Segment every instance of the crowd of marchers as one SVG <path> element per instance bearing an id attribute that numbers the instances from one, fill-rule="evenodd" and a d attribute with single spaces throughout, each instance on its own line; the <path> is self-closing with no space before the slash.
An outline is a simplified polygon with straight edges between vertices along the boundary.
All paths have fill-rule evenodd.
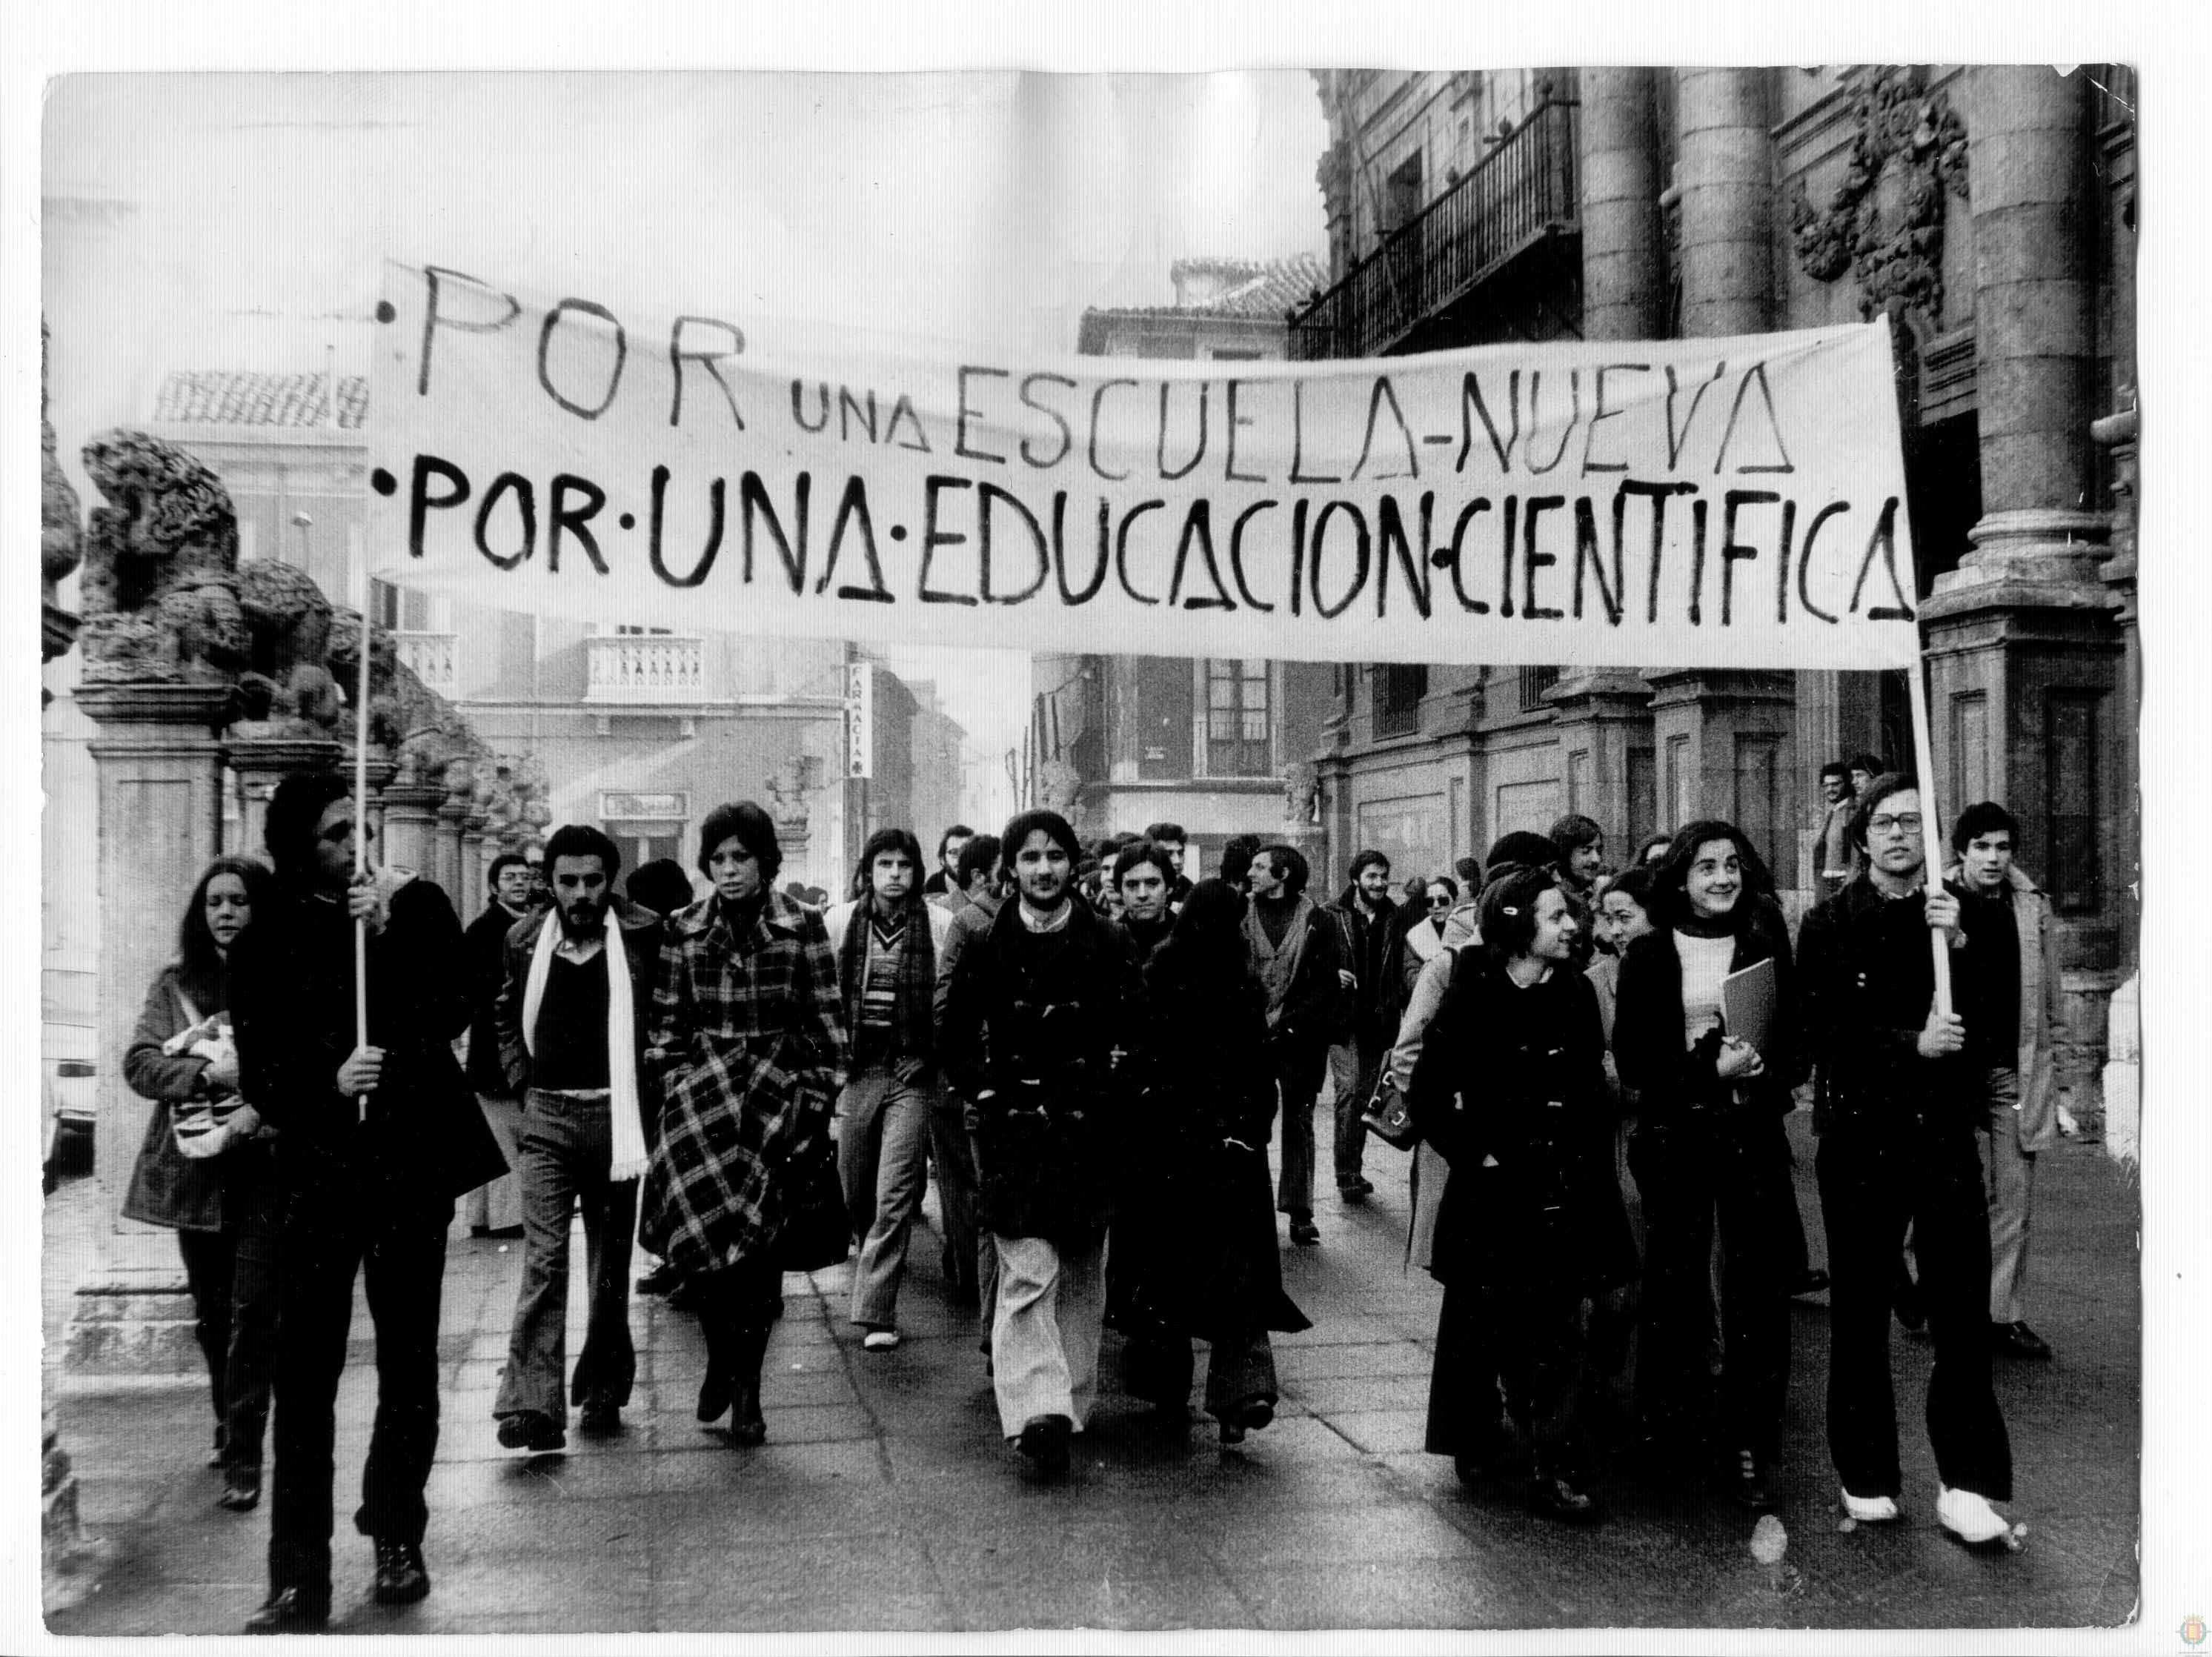
<path id="1" fill-rule="evenodd" d="M 1991 1361 L 2050 1356 L 2022 1315 L 2034 1163 L 2056 1132 L 2050 906 L 2014 859 L 2015 822 L 1991 802 L 1959 815 L 1947 875 L 1930 871 L 1918 786 L 1866 757 L 1824 773 L 1819 901 L 1792 932 L 1759 852 L 1731 823 L 1692 822 L 1611 871 L 1599 825 L 1577 816 L 1395 888 L 1388 857 L 1363 850 L 1334 901 L 1317 901 L 1298 849 L 1240 835 L 1194 883 L 1176 824 L 1085 846 L 1058 814 L 1024 810 L 995 835 L 948 831 L 931 871 L 906 829 L 870 835 L 843 902 L 786 887 L 773 819 L 750 802 L 720 805 L 702 823 L 694 877 L 671 859 L 627 871 L 612 841 L 581 824 L 490 866 L 487 906 L 466 929 L 436 883 L 374 859 L 341 778 L 287 779 L 268 807 L 265 861 L 227 855 L 201 877 L 125 1060 L 130 1084 L 156 1102 L 124 1211 L 177 1230 L 211 1381 L 224 1508 L 257 1505 L 270 1442 L 269 1594 L 249 1632 L 319 1630 L 331 1607 L 334 1409 L 358 1277 L 374 1324 L 377 1406 L 355 1526 L 374 1545 L 374 1598 L 404 1605 L 428 1593 L 425 1487 L 439 1436 L 436 1335 L 456 1201 L 476 1233 L 521 1235 L 524 1266 L 496 1409 L 498 1442 L 528 1455 L 621 1430 L 636 1369 L 629 1314 L 634 1247 L 659 1260 L 637 1286 L 696 1314 L 706 1349 L 696 1414 L 741 1448 L 769 1435 L 760 1385 L 787 1273 L 852 1260 L 849 1315 L 870 1362 L 897 1363 L 903 1269 L 927 1183 L 937 1182 L 945 1293 L 976 1314 L 1002 1435 L 1035 1478 L 1061 1472 L 1097 1398 L 1103 1330 L 1119 1331 L 1121 1387 L 1172 1419 L 1186 1418 L 1201 1343 L 1204 1411 L 1224 1448 L 1270 1424 L 1279 1398 L 1271 1336 L 1309 1326 L 1283 1287 L 1280 1247 L 1316 1247 L 1316 1102 L 1332 1083 L 1331 1162 L 1340 1202 L 1366 1200 L 1368 1157 L 1412 1154 L 1408 1254 L 1442 1284 L 1425 1442 L 1472 1485 L 1517 1478 L 1540 1514 L 1594 1523 L 1621 1443 L 1641 1444 L 1641 1473 L 1767 1509 L 1784 1422 L 1791 1297 L 1827 1292 L 1832 1324 L 1825 1429 L 1844 1511 L 1862 1524 L 1896 1520 L 1902 1490 L 1889 1345 L 1892 1315 L 1933 1338 L 1927 1413 L 1940 1524 L 1970 1545 L 2010 1539 L 2011 1460 Z M 1810 1268 L 1784 1119 L 1810 1100 L 1828 1269 Z M 573 1366 L 565 1350 L 571 1225 L 581 1215 L 590 1313 Z M 365 936 L 367 1038 L 356 1030 L 356 933 Z"/>

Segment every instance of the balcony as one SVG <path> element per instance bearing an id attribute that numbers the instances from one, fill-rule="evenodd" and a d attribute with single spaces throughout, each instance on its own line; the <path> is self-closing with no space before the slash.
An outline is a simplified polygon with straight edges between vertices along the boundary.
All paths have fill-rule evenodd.
<path id="1" fill-rule="evenodd" d="M 694 706 L 706 700 L 703 640 L 696 636 L 625 634 L 588 637 L 586 703 L 602 706 Z"/>
<path id="2" fill-rule="evenodd" d="M 396 631 L 393 635 L 398 664 L 410 669 L 427 689 L 451 699 L 458 694 L 459 680 L 458 665 L 459 634 L 419 631 Z"/>
<path id="3" fill-rule="evenodd" d="M 1548 100 L 1537 106 L 1525 122 L 1448 191 L 1389 235 L 1341 280 L 1289 319 L 1289 355 L 1304 361 L 1382 355 L 1404 348 L 1419 330 L 1540 245 L 1577 233 L 1576 103 Z"/>

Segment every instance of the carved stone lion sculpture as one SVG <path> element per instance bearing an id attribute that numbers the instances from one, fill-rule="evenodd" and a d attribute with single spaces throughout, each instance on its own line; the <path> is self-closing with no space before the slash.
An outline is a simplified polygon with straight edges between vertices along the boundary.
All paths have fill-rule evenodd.
<path id="1" fill-rule="evenodd" d="M 316 582 L 296 567 L 272 559 L 245 564 L 238 574 L 239 597 L 248 626 L 252 665 L 239 683 L 242 719 L 231 727 L 233 735 L 326 737 L 334 734 L 344 709 L 344 696 L 327 665 L 334 611 Z"/>
<path id="2" fill-rule="evenodd" d="M 394 780 L 407 786 L 445 783 L 451 791 L 466 795 L 472 785 L 473 762 L 483 746 L 456 708 L 397 659 L 395 643 L 385 629 L 372 627 L 368 719 L 369 740 L 392 756 L 398 768 Z M 355 701 L 359 681 L 361 618 L 350 609 L 336 612 L 330 630 L 329 665 L 345 699 L 345 707 L 337 722 L 336 733 L 347 743 L 354 740 Z M 452 774 L 456 763 L 462 768 L 458 779 Z"/>
<path id="3" fill-rule="evenodd" d="M 117 429 L 92 440 L 82 450 L 84 467 L 106 502 L 91 512 L 82 583 L 85 680 L 94 683 L 161 682 L 227 683 L 249 664 L 247 623 L 237 592 L 238 528 L 229 497 L 213 472 L 184 451 L 139 432 Z"/>

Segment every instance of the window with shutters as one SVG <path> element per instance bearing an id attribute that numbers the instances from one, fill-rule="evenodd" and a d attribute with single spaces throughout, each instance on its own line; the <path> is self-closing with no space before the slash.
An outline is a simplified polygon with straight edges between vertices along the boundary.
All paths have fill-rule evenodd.
<path id="1" fill-rule="evenodd" d="M 1268 775 L 1273 774 L 1270 682 L 1267 661 L 1229 659 L 1206 662 L 1206 746 L 1208 775 L 1226 777 Z"/>

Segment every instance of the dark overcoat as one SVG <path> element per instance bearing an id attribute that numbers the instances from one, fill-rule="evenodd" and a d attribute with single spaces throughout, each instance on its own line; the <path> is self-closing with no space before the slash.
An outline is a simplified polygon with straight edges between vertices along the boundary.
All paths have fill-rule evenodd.
<path id="1" fill-rule="evenodd" d="M 386 1054 L 379 1086 L 362 1107 L 337 1089 L 337 1073 L 356 1045 L 353 923 L 342 903 L 289 883 L 242 932 L 230 953 L 232 1012 L 241 1072 L 240 1091 L 276 1131 L 276 1164 L 295 1199 L 311 1200 L 322 1187 L 358 1193 L 365 1182 L 398 1199 L 416 1197 L 434 1206 L 500 1176 L 507 1164 L 452 1049 L 471 1013 L 461 926 L 444 891 L 428 880 L 408 877 L 389 896 L 386 923 L 367 943 L 368 1037 Z"/>
<path id="2" fill-rule="evenodd" d="M 1146 971 L 1127 1132 L 1121 1136 L 1124 1170 L 1115 1206 L 1111 1259 L 1115 1279 L 1145 1324 L 1207 1339 L 1254 1328 L 1296 1332 L 1311 1322 L 1283 1290 L 1267 1150 L 1276 1102 L 1274 1077 L 1267 1065 L 1264 991 L 1249 974 L 1234 982 L 1194 986 L 1175 975 L 1171 952 L 1162 952 Z"/>
<path id="3" fill-rule="evenodd" d="M 1126 1047 L 1136 980 L 1128 957 L 1106 922 L 1075 900 L 1063 932 L 1033 937 L 1022 919 L 1018 899 L 1009 899 L 981 934 L 960 949 L 945 980 L 939 1044 L 941 1065 L 954 1087 L 971 1104 L 979 1187 L 979 1227 L 999 1235 L 1043 1237 L 1073 1247 L 1093 1243 L 1104 1230 L 1110 1211 L 1115 1136 L 1124 1130 L 1115 1062 Z"/>
<path id="4" fill-rule="evenodd" d="M 1630 1280 L 1637 1263 L 1613 1161 L 1613 1122 L 1601 1059 L 1604 1044 L 1595 993 L 1585 977 L 1562 962 L 1536 985 L 1516 986 L 1499 960 L 1471 948 L 1456 958 L 1452 982 L 1424 1041 L 1408 1092 L 1408 1109 L 1422 1137 L 1450 1166 L 1434 1234 L 1431 1272 L 1447 1284 L 1492 1288 L 1547 1285 L 1577 1294 L 1597 1294 Z"/>

